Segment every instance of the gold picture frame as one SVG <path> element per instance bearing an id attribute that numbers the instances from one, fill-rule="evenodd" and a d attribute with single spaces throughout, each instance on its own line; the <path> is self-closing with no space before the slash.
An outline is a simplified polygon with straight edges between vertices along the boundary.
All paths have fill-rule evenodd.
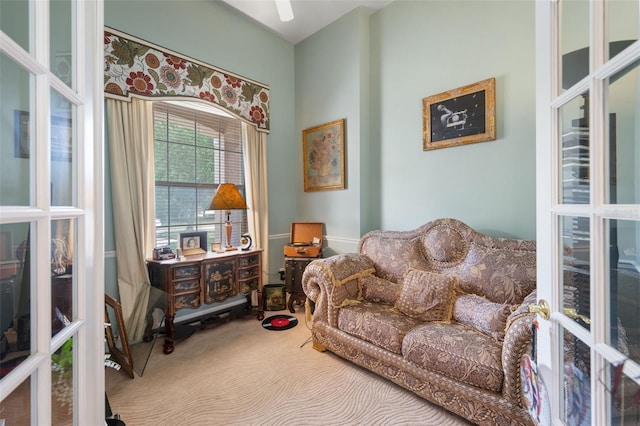
<path id="1" fill-rule="evenodd" d="M 345 189 L 345 169 L 344 165 L 345 151 L 344 135 L 345 119 L 340 119 L 317 126 L 302 131 L 303 146 L 304 192 Z"/>
<path id="2" fill-rule="evenodd" d="M 490 78 L 485 80 L 428 97 L 422 99 L 423 117 L 423 151 L 431 150 L 468 144 L 496 140 L 495 119 L 495 78 Z"/>

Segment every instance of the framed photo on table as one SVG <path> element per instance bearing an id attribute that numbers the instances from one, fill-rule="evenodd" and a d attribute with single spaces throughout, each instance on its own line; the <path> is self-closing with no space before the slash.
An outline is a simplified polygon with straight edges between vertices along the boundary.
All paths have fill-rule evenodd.
<path id="1" fill-rule="evenodd" d="M 476 83 L 424 98 L 422 102 L 423 112 L 423 151 L 488 141 L 495 140 L 496 136 L 495 127 L 495 78 L 490 78 Z"/>
<path id="2" fill-rule="evenodd" d="M 194 255 L 203 254 L 207 252 L 207 232 L 189 232 L 187 233 L 180 233 L 180 247 L 184 256 L 189 256 Z"/>
<path id="3" fill-rule="evenodd" d="M 345 170 L 344 163 L 345 151 L 344 134 L 345 120 L 341 119 L 303 130 L 303 147 L 304 192 L 315 191 L 345 189 Z"/>

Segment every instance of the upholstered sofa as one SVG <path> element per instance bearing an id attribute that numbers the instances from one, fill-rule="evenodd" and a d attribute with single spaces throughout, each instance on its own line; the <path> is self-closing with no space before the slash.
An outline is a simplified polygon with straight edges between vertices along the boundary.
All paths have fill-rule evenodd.
<path id="1" fill-rule="evenodd" d="M 530 352 L 534 314 L 528 312 L 528 305 L 535 302 L 536 274 L 536 242 L 483 235 L 456 219 L 437 219 L 411 231 L 373 231 L 361 237 L 357 253 L 342 254 L 315 260 L 307 266 L 302 281 L 304 291 L 314 306 L 312 332 L 314 349 L 327 350 L 388 379 L 426 399 L 479 425 L 496 425 L 533 424 L 522 392 L 519 368 L 523 355 Z"/>

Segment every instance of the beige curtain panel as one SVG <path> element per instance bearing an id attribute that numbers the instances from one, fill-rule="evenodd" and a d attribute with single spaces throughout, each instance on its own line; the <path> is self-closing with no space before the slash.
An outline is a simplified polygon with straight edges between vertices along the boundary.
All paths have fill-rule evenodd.
<path id="1" fill-rule="evenodd" d="M 137 99 L 127 102 L 107 98 L 107 136 L 110 158 L 110 169 L 112 189 L 116 257 L 118 285 L 126 331 L 131 341 L 138 341 L 142 339 L 145 328 L 145 318 L 149 296 L 150 284 L 145 259 L 152 256 L 152 252 L 155 241 L 155 208 L 154 197 L 155 179 L 153 147 L 153 115 L 151 102 Z"/>

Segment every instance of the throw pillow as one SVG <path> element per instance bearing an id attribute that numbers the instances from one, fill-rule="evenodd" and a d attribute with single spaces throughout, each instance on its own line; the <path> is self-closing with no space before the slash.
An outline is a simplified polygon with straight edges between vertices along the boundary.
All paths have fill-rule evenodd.
<path id="1" fill-rule="evenodd" d="M 453 306 L 455 298 L 456 276 L 450 275 L 442 274 L 419 270 L 409 269 L 405 275 L 404 280 L 396 306 L 397 309 L 406 315 L 424 321 L 433 321 L 445 323 L 450 323 L 452 316 Z"/>
<path id="2" fill-rule="evenodd" d="M 361 283 L 363 291 L 363 299 L 374 302 L 382 302 L 394 305 L 398 297 L 400 290 L 400 285 L 395 283 L 372 275 L 361 277 Z"/>
<path id="3" fill-rule="evenodd" d="M 495 303 L 483 297 L 473 294 L 466 294 L 458 297 L 454 304 L 453 317 L 456 321 L 474 328 L 479 331 L 493 338 L 497 341 L 503 341 L 505 336 L 506 321 L 512 311 L 512 305 Z"/>

